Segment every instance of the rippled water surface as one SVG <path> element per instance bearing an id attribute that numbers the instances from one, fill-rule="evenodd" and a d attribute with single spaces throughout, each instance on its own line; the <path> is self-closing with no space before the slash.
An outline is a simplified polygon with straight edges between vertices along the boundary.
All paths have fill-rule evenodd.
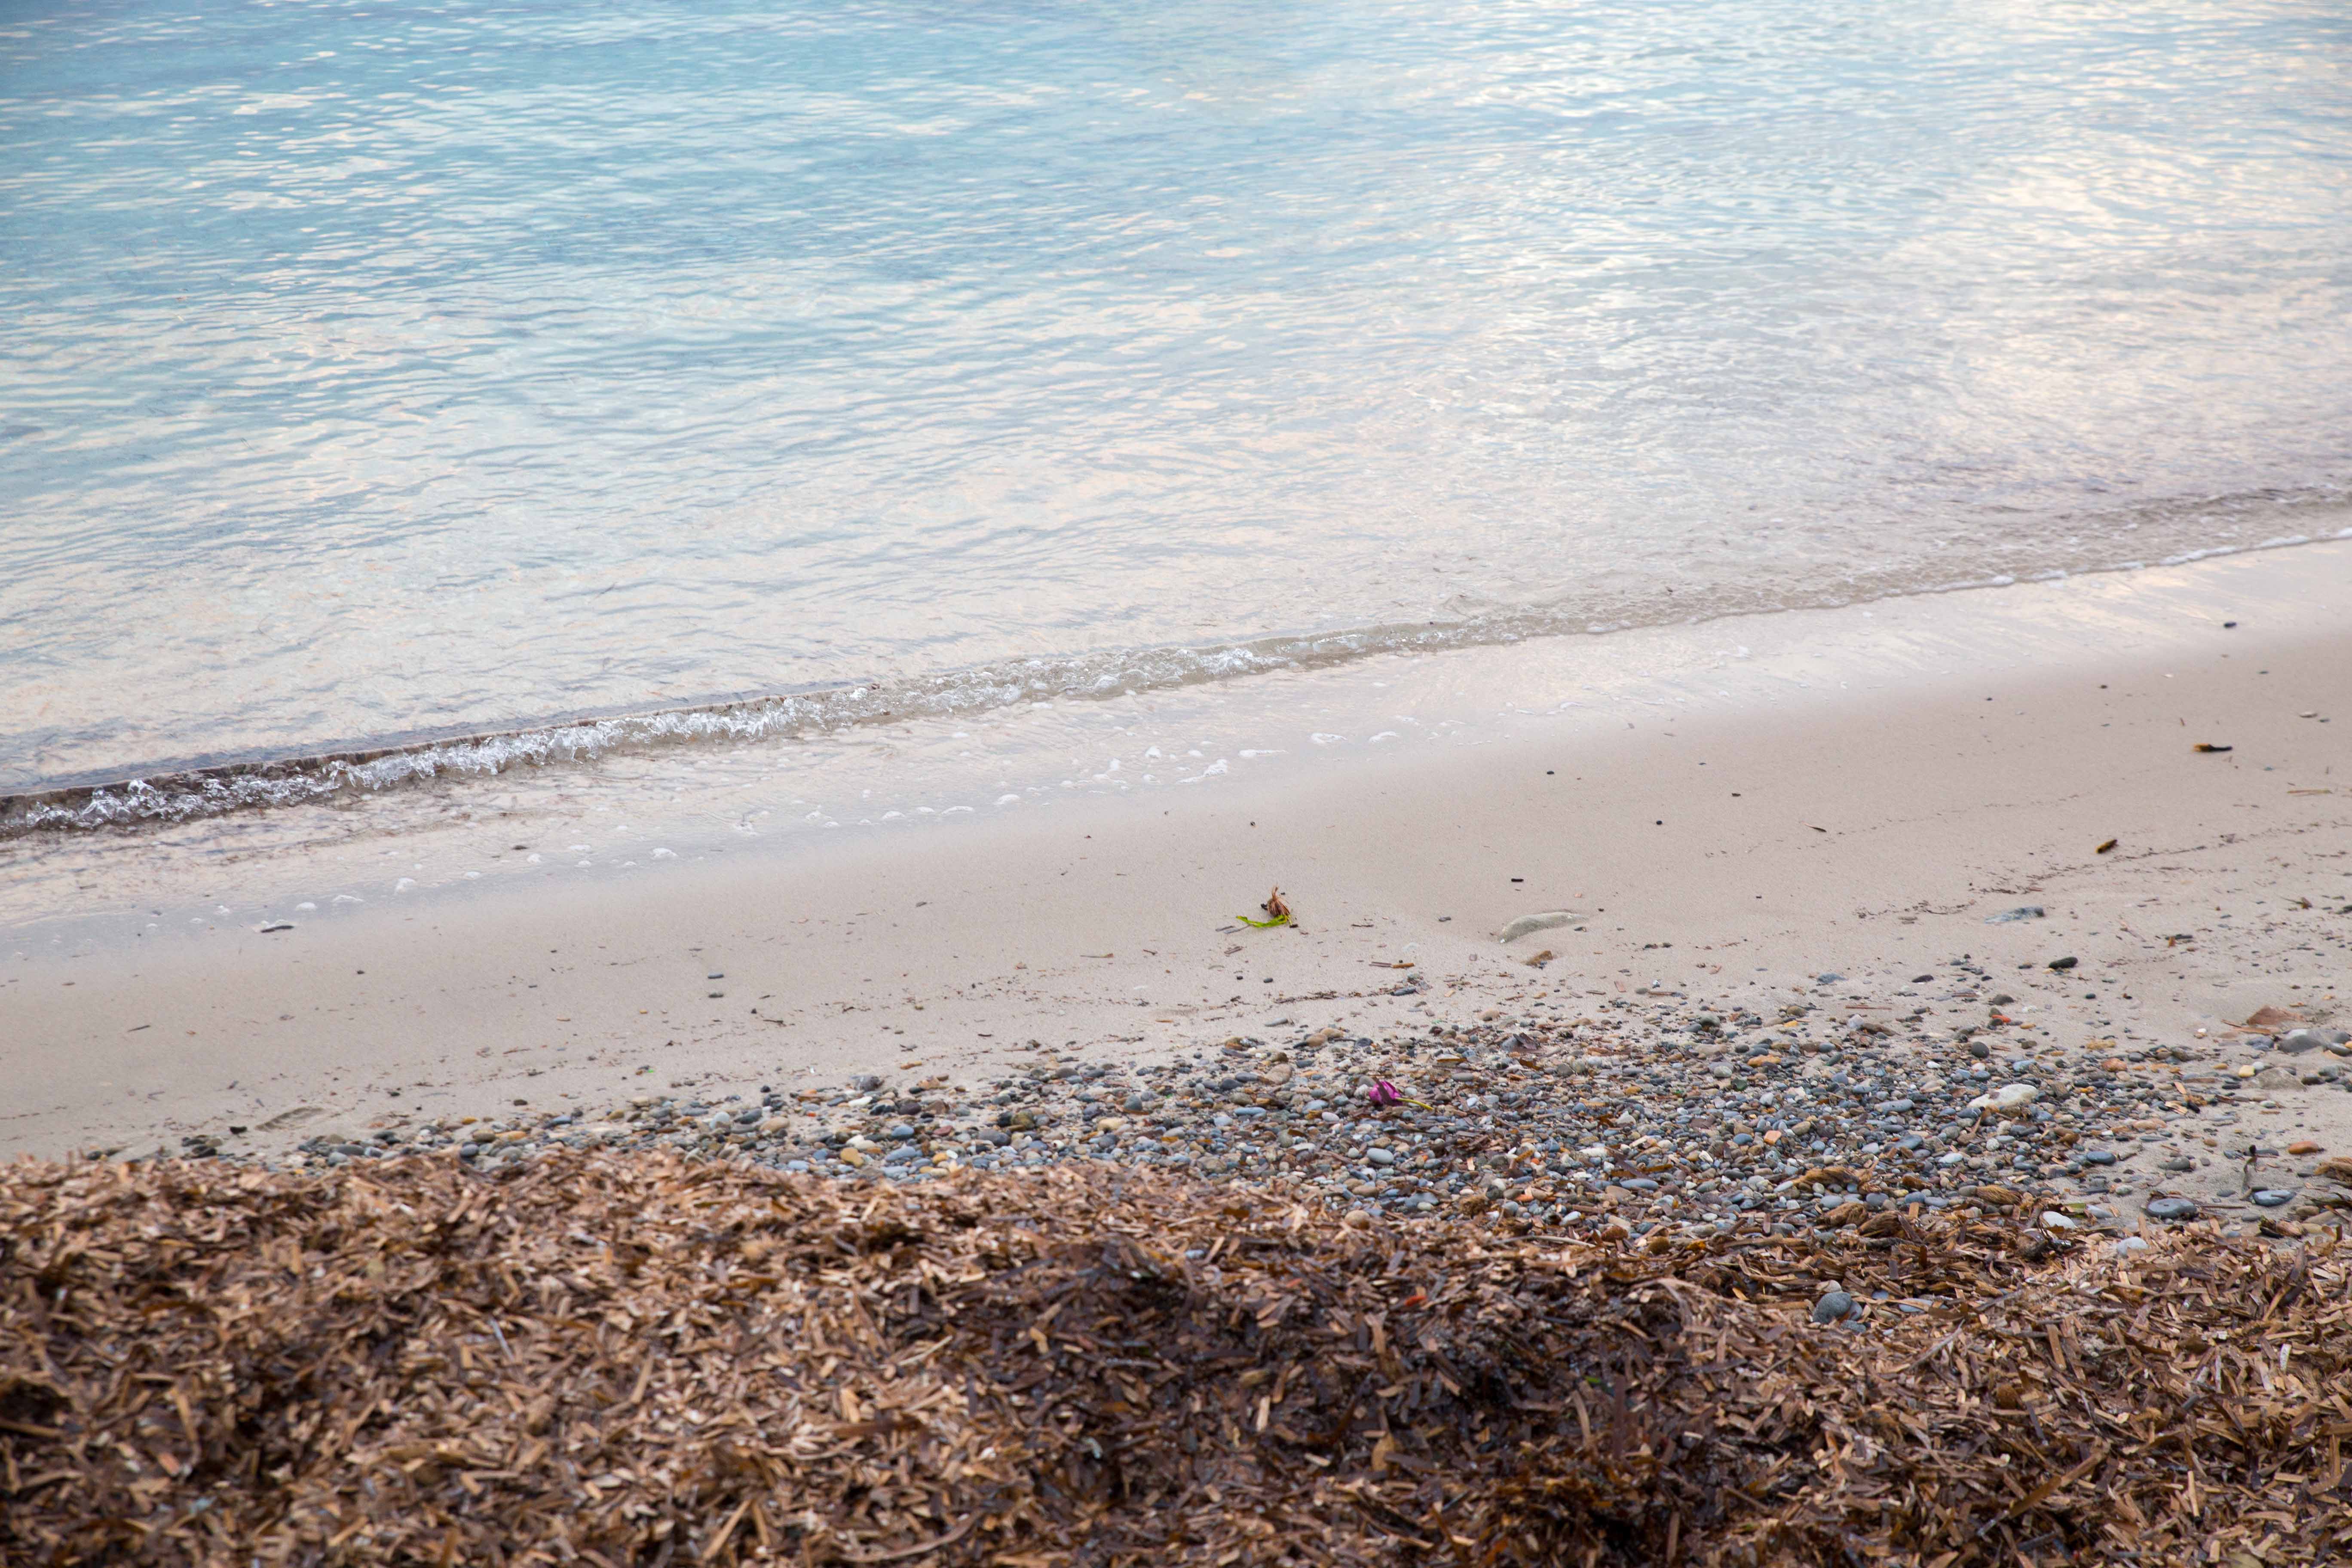
<path id="1" fill-rule="evenodd" d="M 866 707 L 906 710 L 1279 665 L 1424 637 L 1477 640 L 2143 561 L 2301 533 L 2352 474 L 2352 21 L 2333 5 L 1672 3 L 980 5 L 10 3 L 0 32 L 0 790 L 115 778 L 194 760 L 299 756 L 342 745 L 866 682 Z"/>

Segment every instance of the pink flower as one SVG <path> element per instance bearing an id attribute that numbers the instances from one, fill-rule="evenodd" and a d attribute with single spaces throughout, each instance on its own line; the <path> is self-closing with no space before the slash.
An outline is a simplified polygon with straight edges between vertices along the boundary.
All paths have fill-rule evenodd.
<path id="1" fill-rule="evenodd" d="M 1400 1103 L 1403 1098 L 1393 1083 L 1388 1080 L 1378 1080 L 1368 1091 L 1368 1099 L 1374 1106 L 1386 1106 Z"/>

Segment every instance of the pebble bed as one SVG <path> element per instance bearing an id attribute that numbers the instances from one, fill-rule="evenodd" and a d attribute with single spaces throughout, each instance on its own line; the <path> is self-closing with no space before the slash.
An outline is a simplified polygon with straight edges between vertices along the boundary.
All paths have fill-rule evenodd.
<path id="1" fill-rule="evenodd" d="M 2284 1092 L 2352 1090 L 2352 1034 L 2316 1026 L 2180 1047 L 2097 1039 L 2065 1047 L 2001 1012 L 2013 1002 L 1980 966 L 1961 959 L 1878 1000 L 1830 973 L 1784 992 L 1770 1018 L 1654 988 L 1605 998 L 1574 990 L 1383 1038 L 1276 1027 L 1148 1064 L 1030 1044 L 1034 1063 L 981 1087 L 858 1076 L 841 1085 L 702 1099 L 646 1093 L 608 1110 L 425 1124 L 303 1144 L 295 1166 L 441 1150 L 485 1172 L 532 1160 L 555 1148 L 672 1151 L 866 1183 L 935 1181 L 959 1169 L 1031 1168 L 1080 1160 L 1168 1169 L 1302 1195 L 1365 1217 L 1474 1216 L 1515 1229 L 1613 1237 L 1840 1230 L 1886 1211 L 1974 1205 L 2018 1213 L 2053 1231 L 2135 1231 L 2142 1217 L 2258 1224 L 2273 1234 L 2347 1215 L 2344 1161 L 2294 1170 L 2316 1146 L 2263 1147 L 2235 1131 L 2236 1107 Z M 2165 1184 L 2221 1158 L 2262 1174 L 2241 1199 L 2170 1194 Z M 1963 1008 L 1976 1016 L 1956 1027 L 1927 1019 Z M 185 1152 L 220 1152 L 200 1138 Z"/>

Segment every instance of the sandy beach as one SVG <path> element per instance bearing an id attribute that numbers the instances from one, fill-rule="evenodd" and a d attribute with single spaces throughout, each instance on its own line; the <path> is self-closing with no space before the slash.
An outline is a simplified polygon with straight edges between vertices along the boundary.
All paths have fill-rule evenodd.
<path id="1" fill-rule="evenodd" d="M 10 1067 L 0 1098 L 0 1147 L 11 1153 L 145 1155 L 194 1134 L 263 1157 L 325 1130 L 610 1105 L 638 1092 L 822 1085 L 866 1071 L 978 1079 L 1035 1042 L 1139 1060 L 1274 1026 L 1373 1035 L 1528 1000 L 1670 989 L 1708 1005 L 1753 1005 L 1833 973 L 1877 1004 L 1916 971 L 1959 958 L 2032 979 L 2032 1024 L 2050 1039 L 2198 1044 L 2270 1005 L 2332 1017 L 2351 926 L 2352 546 L 2324 544 L 2158 570 L 1716 624 L 1679 637 L 1736 635 L 1746 664 L 1803 672 L 1764 700 L 1664 701 L 1637 689 L 1496 743 L 1092 804 L 930 836 L 838 837 L 624 887 L 555 891 L 524 883 L 263 932 L 224 922 L 141 943 L 11 944 L 0 993 Z M 1272 931 L 1237 925 L 1278 883 L 1297 920 Z M 1515 917 L 1553 910 L 1576 921 L 1507 947 L 1496 935 Z M 2328 1121 L 2351 1097 L 2326 1093 L 2281 1115 Z M 1392 996 L 1399 963 L 1440 989 Z M 1930 1041 L 1962 1021 L 1950 1008 L 1917 1025 Z M 1988 924 L 2023 905 L 2045 917 Z"/>

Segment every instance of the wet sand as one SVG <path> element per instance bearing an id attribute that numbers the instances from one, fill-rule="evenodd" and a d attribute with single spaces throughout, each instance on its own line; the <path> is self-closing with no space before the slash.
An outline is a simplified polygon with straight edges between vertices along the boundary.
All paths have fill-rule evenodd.
<path id="1" fill-rule="evenodd" d="M 2042 1003 L 2053 1033 L 2183 1044 L 2268 1004 L 2333 1015 L 2352 920 L 2352 546 L 2319 545 L 2174 569 L 1737 622 L 1757 658 L 1810 662 L 1806 690 L 1775 704 L 1600 705 L 1507 742 L 1161 795 L 1065 805 L 1048 820 L 978 822 L 951 835 L 848 837 L 616 888 L 505 887 L 265 933 L 233 927 L 58 954 L 0 944 L 7 1073 L 0 1092 L 0 1152 L 144 1155 L 200 1131 L 265 1154 L 322 1127 L 611 1103 L 637 1092 L 813 1082 L 907 1066 L 975 1078 L 1032 1039 L 1141 1058 L 1288 1022 L 1371 1034 L 1546 994 L 1620 994 L 1659 983 L 1734 1003 L 1827 972 L 1880 987 L 1966 952 L 1992 971 L 2077 956 L 2083 985 Z M 1298 919 L 1286 930 L 1236 928 L 1277 882 Z M 1506 946 L 1496 936 L 1514 917 L 1559 909 L 1581 918 Z M 2011 640 L 2021 620 L 2065 629 L 2020 668 Z M 1434 984 L 1433 994 L 1387 995 L 1404 961 Z M 2028 904 L 2045 918 L 1988 925 L 1988 917 Z"/>

